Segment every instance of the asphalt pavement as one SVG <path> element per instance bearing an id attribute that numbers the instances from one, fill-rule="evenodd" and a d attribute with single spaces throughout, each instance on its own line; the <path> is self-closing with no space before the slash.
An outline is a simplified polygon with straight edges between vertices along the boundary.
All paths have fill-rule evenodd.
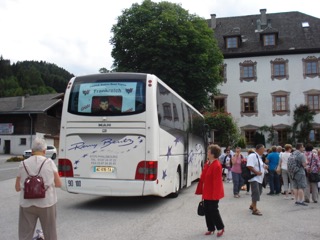
<path id="1" fill-rule="evenodd" d="M 234 198 L 232 191 L 233 183 L 224 183 L 225 193 L 225 197 L 220 201 L 219 206 L 220 212 L 225 225 L 225 232 L 221 239 L 248 240 L 279 240 L 320 240 L 320 203 L 309 203 L 308 206 L 299 206 L 294 204 L 294 200 L 285 200 L 283 195 L 275 196 L 268 196 L 268 188 L 264 189 L 260 202 L 258 202 L 258 209 L 264 214 L 261 216 L 254 216 L 249 209 L 251 198 L 245 191 L 241 191 L 240 198 Z M 165 231 L 180 231 L 181 238 L 164 238 L 173 240 L 178 239 L 188 240 L 195 239 L 209 239 L 218 238 L 215 236 L 205 236 L 203 235 L 206 230 L 204 217 L 197 216 L 196 210 L 200 197 L 194 194 L 197 183 L 193 183 L 191 187 L 183 190 L 181 195 L 176 199 L 185 202 L 177 211 L 177 216 L 181 217 L 181 221 L 171 228 Z M 18 207 L 18 194 L 14 190 L 14 178 L 4 180 L 0 180 L 0 206 L 1 210 L 0 219 L 0 229 L 2 233 L 9 231 L 17 231 L 16 227 L 18 218 L 17 211 Z M 60 206 L 63 198 L 70 197 L 70 194 L 58 189 L 58 194 L 60 201 Z M 146 240 L 153 239 L 161 239 L 161 235 L 156 234 L 151 238 L 146 227 Z M 58 207 L 59 217 L 59 223 L 62 224 L 63 218 L 63 211 Z M 7 158 L 0 154 L 0 164 L 8 164 L 2 159 Z M 192 222 L 185 221 L 190 214 L 192 217 Z M 132 237 L 126 239 L 134 239 L 134 229 L 129 229 L 132 233 Z M 59 228 L 59 232 L 64 236 L 64 231 L 69 231 Z M 15 167 L 18 163 L 9 163 L 9 166 Z M 189 201 L 184 201 L 185 197 Z"/>

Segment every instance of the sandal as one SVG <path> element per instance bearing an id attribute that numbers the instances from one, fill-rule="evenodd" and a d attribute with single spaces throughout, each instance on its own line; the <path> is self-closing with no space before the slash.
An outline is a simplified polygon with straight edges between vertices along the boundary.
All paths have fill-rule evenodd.
<path id="1" fill-rule="evenodd" d="M 249 210 L 253 210 L 253 208 L 250 204 Z"/>
<path id="2" fill-rule="evenodd" d="M 262 213 L 257 209 L 255 211 L 254 209 L 252 213 L 253 215 L 262 216 Z"/>

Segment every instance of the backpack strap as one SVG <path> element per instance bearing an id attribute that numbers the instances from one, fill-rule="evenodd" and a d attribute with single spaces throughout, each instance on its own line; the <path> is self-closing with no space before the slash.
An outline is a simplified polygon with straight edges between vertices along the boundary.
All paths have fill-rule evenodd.
<path id="1" fill-rule="evenodd" d="M 255 153 L 255 154 L 257 158 L 259 167 L 259 171 L 261 172 L 260 160 L 258 154 Z"/>
<path id="2" fill-rule="evenodd" d="M 37 174 L 37 175 L 34 176 L 38 176 L 39 175 L 42 168 L 44 164 L 47 159 L 48 158 L 46 158 L 41 165 L 39 170 Z M 25 169 L 25 171 L 26 171 L 28 176 L 31 176 L 28 171 L 25 165 L 24 161 L 23 160 L 23 165 Z"/>

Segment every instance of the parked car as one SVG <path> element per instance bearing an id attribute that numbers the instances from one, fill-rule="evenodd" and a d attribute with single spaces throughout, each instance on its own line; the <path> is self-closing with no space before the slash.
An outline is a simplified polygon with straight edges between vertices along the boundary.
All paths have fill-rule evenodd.
<path id="1" fill-rule="evenodd" d="M 47 145 L 46 156 L 48 158 L 52 158 L 50 159 L 55 160 L 57 156 L 57 148 L 56 150 L 55 146 L 51 145 Z M 23 156 L 25 159 L 30 157 L 32 153 L 32 151 L 30 148 L 29 150 L 25 150 L 23 154 Z"/>

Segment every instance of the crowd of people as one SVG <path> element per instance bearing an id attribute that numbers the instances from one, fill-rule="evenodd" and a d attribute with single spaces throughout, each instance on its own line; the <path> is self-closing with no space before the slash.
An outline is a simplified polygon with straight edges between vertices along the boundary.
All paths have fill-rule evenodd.
<path id="1" fill-rule="evenodd" d="M 263 188 L 267 188 L 271 190 L 266 194 L 269 196 L 279 196 L 283 195 L 285 200 L 294 200 L 295 205 L 308 206 L 308 203 L 318 203 L 320 184 L 319 180 L 315 180 L 311 175 L 320 175 L 320 149 L 314 149 L 312 145 L 308 144 L 304 147 L 303 143 L 297 143 L 294 149 L 291 144 L 285 144 L 284 148 L 280 146 L 273 146 L 269 149 L 265 149 L 265 145 L 259 144 L 253 149 L 249 149 L 245 155 L 242 151 L 240 147 L 236 147 L 234 153 L 229 146 L 220 154 L 221 150 L 218 145 L 210 144 L 208 147 L 208 160 L 205 165 L 195 193 L 202 196 L 204 202 L 205 218 L 208 231 L 204 234 L 209 235 L 213 234 L 217 230 L 217 237 L 223 236 L 224 230 L 224 225 L 218 208 L 219 202 L 224 196 L 224 189 L 223 182 L 233 184 L 233 194 L 234 198 L 240 198 L 240 191 L 245 190 L 246 194 L 251 194 L 251 203 L 249 207 L 253 215 L 262 216 L 262 212 L 258 209 L 257 204 L 260 200 Z M 249 179 L 243 180 L 242 175 L 243 164 L 251 171 L 251 175 Z M 294 159 L 297 165 L 298 171 L 292 173 L 288 166 L 289 159 Z"/>
<path id="2" fill-rule="evenodd" d="M 302 143 L 298 143 L 294 149 L 291 144 L 287 144 L 283 147 L 279 146 L 273 146 L 269 149 L 265 149 L 259 156 L 260 156 L 264 165 L 267 169 L 265 173 L 264 180 L 269 189 L 268 196 L 275 196 L 284 195 L 284 199 L 289 200 L 296 200 L 297 203 L 301 205 L 306 205 L 312 201 L 317 204 L 320 187 L 320 182 L 312 182 L 309 177 L 311 173 L 320 173 L 320 149 L 314 149 L 312 144 L 308 144 L 304 147 Z M 225 170 L 223 168 L 223 180 L 227 183 L 233 183 L 233 193 L 235 198 L 239 198 L 239 183 L 241 190 L 247 190 L 247 195 L 250 191 L 250 181 L 244 181 L 241 177 L 241 171 L 240 164 L 247 161 L 251 154 L 256 152 L 256 149 L 249 149 L 245 155 L 238 146 L 237 146 L 234 153 L 228 146 L 222 155 L 220 155 L 219 160 Z M 294 178 L 289 174 L 287 165 L 289 157 L 292 153 L 297 154 L 296 159 L 300 162 L 301 168 Z M 225 159 L 230 157 L 231 167 L 225 164 Z M 229 176 L 230 171 L 232 178 L 226 177 Z M 231 156 L 226 157 L 230 153 Z"/>

